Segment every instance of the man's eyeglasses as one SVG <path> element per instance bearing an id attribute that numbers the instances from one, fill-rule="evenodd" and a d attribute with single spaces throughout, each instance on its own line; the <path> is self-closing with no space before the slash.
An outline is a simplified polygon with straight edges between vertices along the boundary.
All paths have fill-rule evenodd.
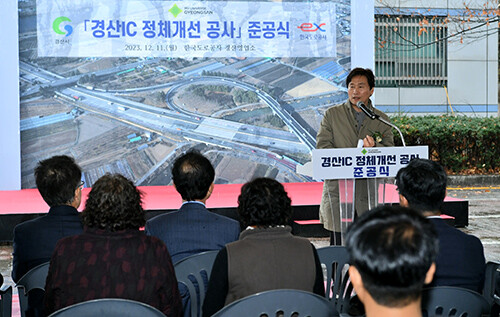
<path id="1" fill-rule="evenodd" d="M 79 183 L 79 184 L 77 188 L 78 188 L 82 189 L 85 183 L 83 180 Z"/>

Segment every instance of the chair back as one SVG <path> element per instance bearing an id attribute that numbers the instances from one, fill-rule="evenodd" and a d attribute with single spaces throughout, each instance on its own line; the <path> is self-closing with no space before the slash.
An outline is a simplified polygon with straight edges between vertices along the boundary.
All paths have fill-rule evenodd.
<path id="1" fill-rule="evenodd" d="M 332 304 L 325 298 L 312 293 L 300 290 L 284 289 L 266 291 L 248 296 L 232 303 L 226 306 L 213 315 L 212 317 L 232 317 L 236 316 L 259 317 L 262 315 L 273 316 L 278 316 L 288 317 L 297 315 L 303 317 L 326 317 L 335 316 L 335 310 Z"/>
<path id="2" fill-rule="evenodd" d="M 326 288 L 325 297 L 331 302 L 332 302 L 338 314 L 343 313 L 347 313 L 349 308 L 349 300 L 351 296 L 352 286 L 349 282 L 348 265 L 348 256 L 347 249 L 343 246 L 329 246 L 316 249 L 317 250 L 320 262 L 326 266 Z"/>
<path id="3" fill-rule="evenodd" d="M 479 316 L 489 313 L 489 306 L 487 301 L 481 294 L 465 288 L 440 286 L 442 287 L 425 288 L 422 293 L 422 308 L 423 316 L 432 317 L 438 316 L 441 317 L 453 316 L 457 317 L 462 316 Z"/>
<path id="4" fill-rule="evenodd" d="M 128 299 L 110 298 L 104 298 L 102 299 L 96 299 L 75 304 L 61 309 L 48 316 L 51 317 L 78 317 L 95 316 L 118 317 L 166 317 L 163 313 L 154 307 L 147 304 Z"/>
<path id="5" fill-rule="evenodd" d="M 191 316 L 201 316 L 201 307 L 205 298 L 206 290 L 214 261 L 219 251 L 215 250 L 216 251 L 208 251 L 193 255 L 185 258 L 174 264 L 174 268 L 177 279 L 178 282 L 185 285 L 188 290 L 190 298 Z"/>
<path id="6" fill-rule="evenodd" d="M 18 291 L 20 308 L 22 317 L 25 317 L 26 311 L 28 307 L 28 295 L 32 290 L 36 289 L 45 290 L 45 284 L 50 262 L 46 262 L 37 266 L 33 268 L 20 278 L 16 285 Z"/>
<path id="7" fill-rule="evenodd" d="M 496 289 L 497 287 L 497 281 L 500 281 L 500 262 L 490 261 L 486 263 L 485 275 L 485 279 L 483 289 L 483 295 L 490 305 L 491 307 L 495 301 L 495 291 L 500 294 L 500 289 Z"/>
<path id="8" fill-rule="evenodd" d="M 12 286 L 8 285 L 0 285 L 0 317 L 10 317 L 12 314 Z"/>

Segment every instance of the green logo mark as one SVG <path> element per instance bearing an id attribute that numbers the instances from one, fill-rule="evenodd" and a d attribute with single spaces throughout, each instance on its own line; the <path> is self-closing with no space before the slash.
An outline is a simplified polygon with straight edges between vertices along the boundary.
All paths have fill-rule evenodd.
<path id="1" fill-rule="evenodd" d="M 179 15 L 182 11 L 175 3 L 171 9 L 169 9 L 169 11 L 174 17 L 174 18 L 178 16 L 176 15 Z"/>
<path id="2" fill-rule="evenodd" d="M 363 152 L 361 153 L 365 155 L 367 152 L 366 148 L 365 150 L 364 148 L 361 152 Z"/>
<path id="3" fill-rule="evenodd" d="M 65 31 L 63 31 L 60 29 L 60 25 L 64 22 L 71 22 L 71 21 L 68 17 L 62 16 L 60 16 L 53 21 L 52 27 L 55 33 L 62 35 L 69 36 L 73 31 L 73 27 L 72 29 L 71 25 L 65 25 L 64 27 Z"/>

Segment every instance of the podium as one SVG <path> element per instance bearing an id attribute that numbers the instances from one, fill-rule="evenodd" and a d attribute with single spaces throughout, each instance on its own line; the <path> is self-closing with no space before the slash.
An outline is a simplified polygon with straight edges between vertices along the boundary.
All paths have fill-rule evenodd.
<path id="1" fill-rule="evenodd" d="M 340 233 L 343 241 L 348 228 L 354 219 L 355 215 L 385 203 L 386 191 L 386 184 L 391 184 L 399 169 L 407 165 L 413 158 L 428 158 L 428 146 L 410 146 L 408 147 L 389 147 L 316 149 L 312 151 L 312 175 L 315 180 L 325 180 L 320 211 L 320 219 L 328 223 L 333 230 Z"/>

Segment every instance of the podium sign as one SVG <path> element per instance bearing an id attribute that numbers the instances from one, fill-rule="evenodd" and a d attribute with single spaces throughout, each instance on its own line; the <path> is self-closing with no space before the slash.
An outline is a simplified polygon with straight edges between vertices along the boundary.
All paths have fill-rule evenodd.
<path id="1" fill-rule="evenodd" d="M 316 149 L 312 151 L 313 173 L 313 178 L 317 180 L 324 179 L 349 179 L 372 178 L 380 178 L 395 177 L 399 169 L 405 166 L 414 158 L 428 158 L 428 146 L 409 146 L 407 147 L 382 147 L 360 148 L 344 148 Z"/>

